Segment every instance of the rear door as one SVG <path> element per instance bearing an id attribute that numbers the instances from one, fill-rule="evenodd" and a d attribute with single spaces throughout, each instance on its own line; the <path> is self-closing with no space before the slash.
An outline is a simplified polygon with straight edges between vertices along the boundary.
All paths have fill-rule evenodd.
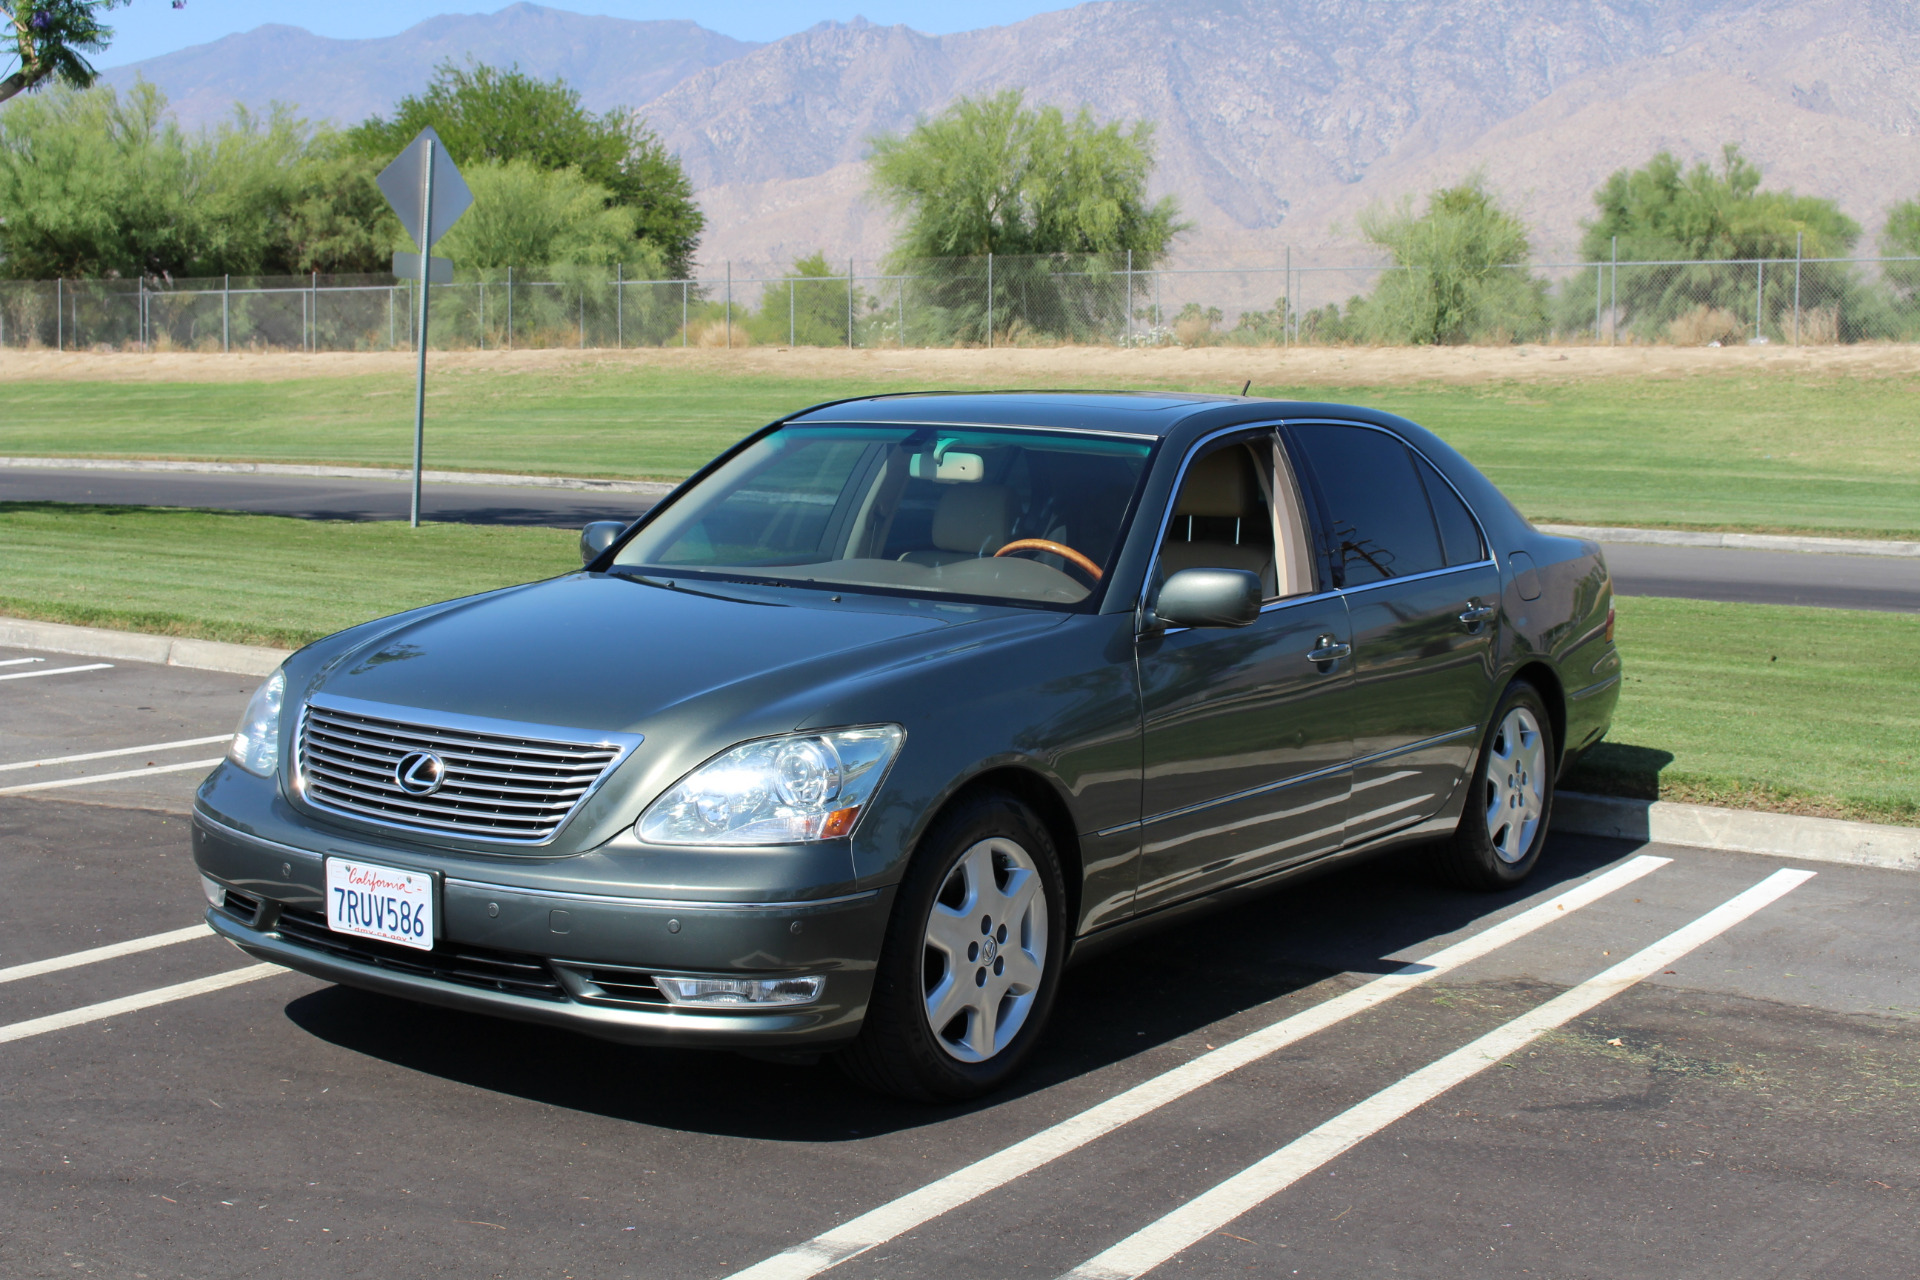
<path id="1" fill-rule="evenodd" d="M 1391 431 L 1350 422 L 1289 423 L 1285 434 L 1309 490 L 1324 569 L 1344 597 L 1352 630 L 1354 682 L 1352 701 L 1353 777 L 1345 844 L 1360 843 L 1435 815 L 1471 769 L 1492 696 L 1500 595 L 1498 569 L 1486 553 L 1477 522 L 1442 476 Z"/>

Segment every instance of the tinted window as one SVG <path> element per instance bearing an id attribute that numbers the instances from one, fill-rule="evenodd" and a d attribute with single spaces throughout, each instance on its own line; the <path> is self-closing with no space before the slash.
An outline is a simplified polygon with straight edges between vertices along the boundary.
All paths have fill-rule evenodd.
<path id="1" fill-rule="evenodd" d="M 1410 451 L 1396 438 L 1382 431 L 1334 425 L 1308 424 L 1288 428 L 1319 496 L 1325 545 L 1336 584 L 1349 587 L 1443 568 L 1445 561 L 1429 504 Z"/>
<path id="2" fill-rule="evenodd" d="M 1143 442 L 1025 430 L 866 425 L 791 425 L 754 441 L 648 521 L 616 555 L 616 568 L 873 590 L 892 593 L 989 597 L 1025 603 L 1074 605 L 1090 599 L 1111 569 L 1134 497 L 1147 470 L 1152 447 Z"/>
<path id="3" fill-rule="evenodd" d="M 1480 532 L 1471 514 L 1452 488 L 1426 460 L 1416 457 L 1416 466 L 1424 482 L 1440 532 L 1448 566 L 1473 563 L 1485 558 Z"/>

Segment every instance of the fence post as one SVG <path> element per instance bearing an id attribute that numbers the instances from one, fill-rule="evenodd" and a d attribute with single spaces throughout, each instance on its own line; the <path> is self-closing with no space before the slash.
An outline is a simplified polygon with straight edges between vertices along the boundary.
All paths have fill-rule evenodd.
<path id="1" fill-rule="evenodd" d="M 690 281 L 683 278 L 682 283 L 683 300 L 682 305 L 682 327 L 683 349 L 688 345 L 688 300 Z"/>
<path id="2" fill-rule="evenodd" d="M 396 346 L 395 319 L 395 290 L 397 286 L 390 285 L 388 289 L 389 315 L 389 349 L 392 350 Z"/>
<path id="3" fill-rule="evenodd" d="M 1801 295 L 1801 271 L 1803 252 L 1803 232 L 1796 232 L 1796 257 L 1795 262 L 1792 345 L 1799 346 Z"/>
<path id="4" fill-rule="evenodd" d="M 787 280 L 789 288 L 789 348 L 797 346 L 796 309 L 797 279 L 790 274 Z"/>
<path id="5" fill-rule="evenodd" d="M 318 352 L 318 300 L 317 271 L 313 271 L 311 279 L 312 350 Z"/>
<path id="6" fill-rule="evenodd" d="M 904 294 L 906 275 L 896 276 L 898 317 L 898 330 L 897 340 L 898 349 L 906 349 L 904 317 Z"/>
<path id="7" fill-rule="evenodd" d="M 1617 295 L 1618 273 L 1618 238 L 1616 234 L 1612 239 L 1612 259 L 1609 312 L 1609 345 L 1617 345 L 1618 311 Z"/>
<path id="8" fill-rule="evenodd" d="M 624 263 L 616 263 L 616 349 L 624 349 Z"/>
<path id="9" fill-rule="evenodd" d="M 987 256 L 986 341 L 987 349 L 991 351 L 993 343 L 993 256 L 990 250 Z"/>
<path id="10" fill-rule="evenodd" d="M 1603 292 L 1605 280 L 1605 273 L 1600 262 L 1595 260 L 1595 309 L 1594 338 L 1596 345 L 1601 341 L 1602 335 Z"/>
<path id="11" fill-rule="evenodd" d="M 855 343 L 854 322 L 855 318 L 854 283 L 854 259 L 850 255 L 847 293 L 848 311 L 848 350 L 854 349 Z"/>
<path id="12" fill-rule="evenodd" d="M 584 280 L 579 287 L 579 349 L 585 350 L 585 293 Z"/>
<path id="13" fill-rule="evenodd" d="M 64 352 L 64 282 L 63 277 L 56 280 L 56 323 L 57 351 Z"/>
<path id="14" fill-rule="evenodd" d="M 223 276 L 222 310 L 223 332 L 223 353 L 230 353 L 230 272 Z"/>
<path id="15" fill-rule="evenodd" d="M 478 298 L 479 326 L 478 330 L 479 344 L 482 350 L 486 349 L 485 283 L 483 278 L 476 282 Z"/>
<path id="16" fill-rule="evenodd" d="M 1756 263 L 1756 296 L 1754 330 L 1754 338 L 1758 340 L 1762 339 L 1764 279 L 1764 259 L 1758 259 Z"/>
<path id="17" fill-rule="evenodd" d="M 1133 250 L 1127 249 L 1126 284 L 1125 345 L 1131 348 L 1132 330 L 1133 264 Z"/>
<path id="18" fill-rule="evenodd" d="M 506 346 L 510 352 L 513 348 L 513 269 L 511 265 L 507 270 L 507 295 Z"/>
<path id="19" fill-rule="evenodd" d="M 732 282 L 731 263 L 729 258 L 726 262 L 725 324 L 725 336 L 727 349 L 732 349 L 732 317 L 731 313 L 732 299 Z"/>

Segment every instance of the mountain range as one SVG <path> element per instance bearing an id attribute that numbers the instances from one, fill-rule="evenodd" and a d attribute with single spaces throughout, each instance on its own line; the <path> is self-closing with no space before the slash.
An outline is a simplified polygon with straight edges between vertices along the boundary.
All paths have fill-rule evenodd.
<path id="1" fill-rule="evenodd" d="M 938 111 L 957 97 L 1022 87 L 1030 101 L 1157 125 L 1156 189 L 1177 196 L 1194 227 L 1182 244 L 1186 258 L 1353 254 L 1352 221 L 1368 205 L 1424 192 L 1478 168 L 1533 227 L 1539 253 L 1568 253 L 1605 175 L 1668 148 L 1685 159 L 1716 159 L 1724 142 L 1739 142 L 1775 185 L 1832 197 L 1871 229 L 1891 202 L 1920 193 L 1920 4 L 1894 0 L 1101 0 L 998 27 L 941 36 L 863 22 L 825 23 L 768 44 L 740 42 L 688 22 L 637 22 L 519 4 L 490 15 L 445 15 L 384 40 L 338 41 L 275 25 L 109 72 L 123 85 L 139 74 L 161 85 L 189 124 L 219 118 L 236 102 L 294 101 L 308 117 L 349 123 L 419 88 L 440 58 L 512 63 L 541 76 L 566 75 L 593 108 L 635 108 L 682 157 L 710 220 L 701 256 L 781 264 L 808 251 L 876 258 L 890 240 L 887 216 L 864 196 L 867 140 Z"/>

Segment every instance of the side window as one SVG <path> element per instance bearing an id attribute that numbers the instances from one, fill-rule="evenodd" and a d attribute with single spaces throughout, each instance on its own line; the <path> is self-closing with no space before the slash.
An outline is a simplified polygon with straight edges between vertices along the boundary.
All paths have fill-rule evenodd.
<path id="1" fill-rule="evenodd" d="M 1427 492 L 1441 536 L 1446 562 L 1449 566 L 1475 563 L 1485 558 L 1485 552 L 1479 528 L 1468 509 L 1453 489 L 1429 462 L 1416 456 L 1416 465 Z"/>
<path id="2" fill-rule="evenodd" d="M 1436 570 L 1445 566 L 1440 538 L 1413 455 L 1401 441 L 1384 431 L 1332 424 L 1303 424 L 1287 428 L 1318 494 L 1326 554 L 1336 585 L 1349 587 Z"/>
<path id="3" fill-rule="evenodd" d="M 1159 571 L 1162 578 L 1188 568 L 1224 568 L 1251 571 L 1261 578 L 1263 597 L 1278 595 L 1274 549 L 1270 434 L 1216 445 L 1190 461 L 1183 476 L 1160 550 Z"/>

